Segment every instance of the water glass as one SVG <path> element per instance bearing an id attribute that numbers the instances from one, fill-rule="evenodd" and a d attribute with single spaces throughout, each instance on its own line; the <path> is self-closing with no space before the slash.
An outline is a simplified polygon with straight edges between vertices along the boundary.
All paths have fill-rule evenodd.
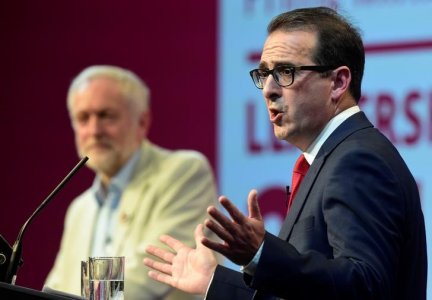
<path id="1" fill-rule="evenodd" d="M 81 292 L 83 297 L 92 300 L 124 300 L 124 265 L 125 257 L 90 257 L 88 261 L 81 263 Z"/>

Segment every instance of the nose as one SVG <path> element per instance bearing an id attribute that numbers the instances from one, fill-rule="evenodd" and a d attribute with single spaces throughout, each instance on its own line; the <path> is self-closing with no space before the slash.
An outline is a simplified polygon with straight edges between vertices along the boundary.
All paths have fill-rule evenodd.
<path id="1" fill-rule="evenodd" d="M 280 98 L 282 94 L 282 87 L 278 85 L 273 76 L 273 75 L 270 74 L 267 78 L 264 84 L 263 89 L 263 94 L 264 98 L 269 100 L 273 102 Z"/>
<path id="2" fill-rule="evenodd" d="M 93 115 L 89 117 L 89 119 L 87 125 L 88 132 L 92 135 L 96 135 L 96 136 L 101 134 L 103 130 L 102 121 L 97 115 Z"/>

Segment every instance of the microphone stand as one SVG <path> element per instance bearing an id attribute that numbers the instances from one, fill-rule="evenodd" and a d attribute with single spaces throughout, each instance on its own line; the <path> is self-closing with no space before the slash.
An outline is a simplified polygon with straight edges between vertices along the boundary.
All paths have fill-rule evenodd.
<path id="1" fill-rule="evenodd" d="M 15 284 L 17 272 L 22 263 L 22 239 L 28 227 L 33 221 L 34 219 L 40 212 L 53 198 L 64 186 L 79 169 L 85 164 L 89 157 L 83 157 L 78 163 L 69 173 L 58 185 L 48 196 L 34 212 L 22 227 L 16 240 L 12 248 L 12 252 L 7 270 L 5 279 L 7 283 Z"/>

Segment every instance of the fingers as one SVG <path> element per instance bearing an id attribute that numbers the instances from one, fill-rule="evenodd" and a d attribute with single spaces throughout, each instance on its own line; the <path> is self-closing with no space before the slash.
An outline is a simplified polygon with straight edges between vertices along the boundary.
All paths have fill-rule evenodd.
<path id="1" fill-rule="evenodd" d="M 195 242 L 197 248 L 203 247 L 202 246 L 202 241 L 204 237 L 205 239 L 204 230 L 204 225 L 200 223 L 200 224 L 197 225 L 194 232 Z"/>
<path id="2" fill-rule="evenodd" d="M 172 277 L 168 275 L 154 271 L 149 271 L 148 273 L 149 277 L 157 281 L 170 285 L 172 285 Z"/>
<path id="3" fill-rule="evenodd" d="M 233 234 L 234 230 L 232 226 L 236 224 L 231 223 L 226 223 L 225 225 L 221 226 L 217 223 L 212 220 L 208 219 L 206 220 L 205 221 L 205 226 L 208 228 L 224 241 L 229 244 L 233 241 Z"/>
<path id="4" fill-rule="evenodd" d="M 220 204 L 224 207 L 231 217 L 232 217 L 233 221 L 239 224 L 243 224 L 247 221 L 247 217 L 225 196 L 221 196 L 219 199 Z M 248 205 L 249 217 L 257 219 L 262 220 L 262 218 L 259 207 L 257 191 L 253 189 L 249 192 L 248 199 Z M 232 222 L 226 217 L 218 210 L 213 206 L 208 208 L 208 213 L 224 227 Z"/>
<path id="5" fill-rule="evenodd" d="M 215 242 L 206 238 L 207 237 L 203 237 L 201 240 L 201 244 L 208 248 L 217 252 L 223 255 L 227 255 L 229 249 L 227 244 L 223 244 Z"/>
<path id="6" fill-rule="evenodd" d="M 248 205 L 249 217 L 252 218 L 260 220 L 262 220 L 262 216 L 261 215 L 258 200 L 257 190 L 253 189 L 249 192 L 248 199 Z"/>
<path id="7" fill-rule="evenodd" d="M 148 272 L 149 277 L 153 278 L 153 279 L 170 285 L 172 280 L 172 262 L 175 256 L 174 254 L 168 251 L 155 246 L 150 245 L 146 247 L 146 252 L 156 257 L 160 258 L 163 262 L 156 261 L 152 259 L 147 257 L 143 259 L 143 263 L 152 270 Z M 165 235 L 160 237 L 161 241 L 173 248 L 178 246 L 177 243 L 178 241 L 170 237 Z"/>
<path id="8" fill-rule="evenodd" d="M 166 235 L 162 235 L 160 238 L 161 241 L 177 252 L 183 247 L 185 246 L 183 243 L 176 239 L 170 236 Z"/>
<path id="9" fill-rule="evenodd" d="M 242 224 L 244 223 L 246 216 L 243 215 L 238 208 L 231 203 L 226 197 L 222 196 L 219 199 L 219 201 L 224 208 L 225 208 L 232 218 L 232 220 L 226 216 L 219 210 L 215 206 L 210 206 L 207 210 L 208 214 L 217 222 L 210 220 L 207 220 L 206 225 L 208 227 L 216 232 L 221 232 L 222 227 L 231 232 L 234 228 L 235 223 Z M 217 227 L 216 222 L 221 225 Z M 210 223 L 211 227 L 209 225 Z"/>
<path id="10" fill-rule="evenodd" d="M 203 225 L 201 223 L 197 225 L 194 232 L 195 241 L 197 245 L 200 243 L 198 243 L 204 235 L 203 229 Z"/>
<path id="11" fill-rule="evenodd" d="M 143 263 L 150 268 L 155 270 L 159 272 L 153 272 L 156 273 L 161 272 L 165 274 L 170 275 L 172 274 L 172 268 L 171 264 L 168 264 L 156 261 L 150 258 L 144 258 Z"/>
<path id="12" fill-rule="evenodd" d="M 238 224 L 243 224 L 246 217 L 229 199 L 223 196 L 222 195 L 219 199 L 220 204 L 223 206 L 235 222 L 240 223 Z"/>
<path id="13" fill-rule="evenodd" d="M 260 211 L 258 201 L 257 191 L 254 189 L 249 192 L 248 199 L 248 203 L 249 217 L 245 216 L 229 199 L 224 196 L 219 197 L 219 201 L 221 204 L 227 211 L 232 218 L 232 221 L 214 206 L 210 206 L 207 211 L 209 215 L 214 219 L 206 220 L 205 225 L 219 237 L 227 243 L 230 244 L 234 242 L 234 238 L 238 235 L 238 231 L 246 224 L 250 222 L 249 218 L 257 219 L 261 221 L 262 217 Z M 219 251 L 219 249 L 215 251 Z"/>
<path id="14" fill-rule="evenodd" d="M 152 245 L 148 245 L 146 249 L 146 252 L 152 255 L 157 257 L 166 262 L 171 263 L 175 255 L 172 253 L 164 249 Z"/>

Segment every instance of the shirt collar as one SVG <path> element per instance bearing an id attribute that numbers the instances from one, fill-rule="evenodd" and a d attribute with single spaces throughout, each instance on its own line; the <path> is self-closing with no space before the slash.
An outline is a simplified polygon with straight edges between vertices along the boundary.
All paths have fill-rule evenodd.
<path id="1" fill-rule="evenodd" d="M 345 110 L 338 114 L 329 121 L 319 135 L 303 154 L 310 165 L 311 165 L 321 147 L 330 135 L 335 131 L 338 126 L 351 116 L 356 113 L 360 112 L 360 107 L 356 105 Z"/>
<path id="2" fill-rule="evenodd" d="M 135 167 L 139 160 L 140 156 L 140 151 L 138 148 L 127 162 L 112 179 L 109 186 L 107 188 L 107 194 L 114 193 L 121 195 L 124 190 L 129 182 Z M 101 179 L 99 176 L 96 176 L 93 182 L 91 189 L 93 193 L 98 204 L 102 206 L 105 198 L 103 189 Z M 113 207 L 119 205 L 117 200 L 116 203 L 112 203 Z M 118 196 L 114 198 L 119 198 Z"/>

